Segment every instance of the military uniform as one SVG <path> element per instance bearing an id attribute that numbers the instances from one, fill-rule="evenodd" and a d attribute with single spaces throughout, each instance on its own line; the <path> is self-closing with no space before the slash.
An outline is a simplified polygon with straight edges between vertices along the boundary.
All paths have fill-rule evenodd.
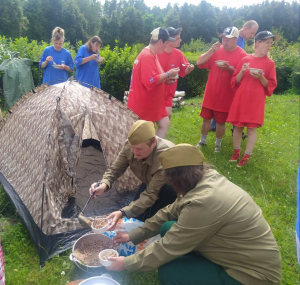
<path id="1" fill-rule="evenodd" d="M 196 187 L 178 199 L 172 204 L 162 209 L 153 217 L 147 220 L 143 226 L 130 232 L 129 235 L 132 242 L 136 244 L 159 233 L 162 226 L 165 222 L 173 220 L 177 221 L 165 235 L 162 239 L 149 245 L 146 249 L 124 259 L 124 269 L 145 271 L 152 270 L 192 251 L 223 267 L 229 275 L 243 284 L 250 285 L 256 285 L 279 284 L 281 280 L 281 259 L 279 250 L 269 225 L 265 220 L 259 207 L 247 193 L 214 170 L 208 170 Z"/>
<path id="2" fill-rule="evenodd" d="M 159 193 L 163 185 L 166 183 L 164 177 L 164 172 L 162 167 L 158 160 L 158 156 L 167 149 L 174 146 L 174 144 L 167 140 L 156 137 L 157 141 L 157 144 L 148 158 L 144 160 L 137 159 L 133 152 L 131 150 L 131 145 L 128 139 L 125 143 L 123 148 L 110 168 L 105 173 L 100 183 L 106 183 L 110 189 L 113 182 L 125 172 L 128 167 L 130 168 L 137 178 L 147 185 L 146 190 L 141 193 L 139 199 L 133 202 L 128 206 L 123 208 L 128 218 L 135 217 L 143 213 L 148 208 L 152 206 L 159 197 Z"/>

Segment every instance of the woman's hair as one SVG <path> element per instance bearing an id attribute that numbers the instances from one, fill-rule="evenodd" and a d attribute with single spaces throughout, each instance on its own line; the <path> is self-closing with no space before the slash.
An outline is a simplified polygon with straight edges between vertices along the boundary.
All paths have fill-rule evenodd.
<path id="1" fill-rule="evenodd" d="M 88 40 L 85 44 L 88 49 L 89 52 L 93 51 L 92 50 L 92 45 L 90 44 L 98 43 L 101 47 L 102 45 L 102 39 L 101 41 L 100 37 L 96 36 L 93 36 L 92 38 Z"/>
<path id="2" fill-rule="evenodd" d="M 172 186 L 176 192 L 177 194 L 181 194 L 184 195 L 191 190 L 194 189 L 199 182 L 202 178 L 205 173 L 205 172 L 209 170 L 209 168 L 205 163 L 204 165 L 198 166 L 183 166 L 171 168 L 165 170 L 165 175 L 166 183 Z"/>
<path id="3" fill-rule="evenodd" d="M 64 30 L 62 28 L 58 27 L 56 27 L 52 32 L 52 38 L 51 40 L 53 41 L 57 41 L 62 39 L 64 41 L 65 39 L 64 34 Z"/>

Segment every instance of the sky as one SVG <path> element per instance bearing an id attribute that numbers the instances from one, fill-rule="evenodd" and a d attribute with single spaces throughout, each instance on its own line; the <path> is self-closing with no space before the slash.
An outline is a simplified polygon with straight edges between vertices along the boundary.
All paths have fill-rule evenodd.
<path id="1" fill-rule="evenodd" d="M 210 3 L 214 6 L 221 8 L 224 6 L 230 7 L 234 7 L 239 8 L 245 5 L 249 5 L 258 4 L 263 2 L 263 0 L 224 0 L 206 0 L 206 2 Z M 165 8 L 170 1 L 171 5 L 176 3 L 180 6 L 182 6 L 186 1 L 189 5 L 190 4 L 198 5 L 201 1 L 202 0 L 144 0 L 145 4 L 149 7 L 159 6 L 161 8 Z M 290 2 L 291 4 L 292 0 L 285 0 L 285 2 Z"/>

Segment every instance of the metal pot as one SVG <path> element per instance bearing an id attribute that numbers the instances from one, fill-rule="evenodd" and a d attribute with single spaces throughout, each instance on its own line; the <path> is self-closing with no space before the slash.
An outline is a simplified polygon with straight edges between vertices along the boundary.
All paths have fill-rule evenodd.
<path id="1" fill-rule="evenodd" d="M 89 273 L 97 273 L 99 274 L 100 269 L 101 271 L 101 267 L 104 268 L 102 265 L 96 266 L 89 266 L 82 263 L 75 257 L 74 253 L 77 248 L 79 248 L 82 243 L 87 241 L 100 241 L 98 242 L 104 241 L 108 241 L 112 242 L 112 240 L 108 237 L 102 234 L 88 233 L 80 238 L 74 243 L 73 247 L 72 252 L 69 257 L 71 261 L 75 262 L 76 265 L 82 270 Z M 112 248 L 115 249 L 116 249 L 114 245 Z"/>
<path id="2" fill-rule="evenodd" d="M 107 274 L 103 274 L 100 276 L 92 277 L 85 280 L 80 283 L 79 285 L 120 285 L 117 281 L 113 280 L 111 275 Z"/>

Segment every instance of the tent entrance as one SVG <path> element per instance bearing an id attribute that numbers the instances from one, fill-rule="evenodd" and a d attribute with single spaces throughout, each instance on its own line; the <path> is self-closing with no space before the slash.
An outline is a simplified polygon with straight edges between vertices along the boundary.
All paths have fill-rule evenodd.
<path id="1" fill-rule="evenodd" d="M 75 178 L 76 192 L 75 197 L 70 198 L 66 206 L 62 212 L 62 218 L 69 218 L 73 216 L 77 216 L 86 203 L 89 197 L 89 189 L 91 184 L 101 179 L 107 168 L 105 159 L 102 152 L 101 146 L 99 141 L 94 139 L 85 139 L 82 144 L 81 153 L 76 171 L 76 180 Z M 113 186 L 110 190 L 97 197 L 97 199 L 91 199 L 84 212 L 84 216 L 95 216 L 106 215 L 127 205 L 132 201 L 135 195 L 135 191 L 123 191 L 118 193 Z"/>

